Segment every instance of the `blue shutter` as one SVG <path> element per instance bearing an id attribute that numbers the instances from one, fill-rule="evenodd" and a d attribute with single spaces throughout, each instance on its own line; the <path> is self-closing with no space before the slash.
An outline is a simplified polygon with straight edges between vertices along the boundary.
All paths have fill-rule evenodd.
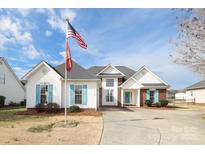
<path id="1" fill-rule="evenodd" d="M 40 104 L 40 85 L 38 83 L 36 86 L 36 104 Z"/>
<path id="2" fill-rule="evenodd" d="M 75 96 L 74 85 L 70 85 L 70 105 L 74 105 L 75 103 Z"/>
<path id="3" fill-rule="evenodd" d="M 50 84 L 48 86 L 48 103 L 52 103 L 53 101 L 53 86 L 54 85 Z"/>
<path id="4" fill-rule="evenodd" d="M 150 91 L 151 90 L 147 89 L 146 94 L 146 100 L 150 100 Z"/>
<path id="5" fill-rule="evenodd" d="M 159 91 L 157 90 L 155 90 L 154 95 L 154 103 L 160 102 L 159 101 Z"/>
<path id="6" fill-rule="evenodd" d="M 83 97 L 82 102 L 83 100 L 82 104 L 84 105 L 87 105 L 87 85 L 83 85 L 83 87 L 82 91 Z"/>

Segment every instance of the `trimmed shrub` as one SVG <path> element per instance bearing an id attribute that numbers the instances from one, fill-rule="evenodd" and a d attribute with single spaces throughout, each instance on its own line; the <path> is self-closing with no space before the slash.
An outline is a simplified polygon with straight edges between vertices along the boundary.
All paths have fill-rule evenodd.
<path id="1" fill-rule="evenodd" d="M 58 113 L 60 110 L 60 108 L 58 104 L 56 103 L 48 103 L 45 110 L 47 113 Z"/>
<path id="2" fill-rule="evenodd" d="M 70 113 L 75 112 L 80 112 L 80 107 L 75 105 L 69 107 L 69 112 L 72 112 Z"/>
<path id="3" fill-rule="evenodd" d="M 168 105 L 169 101 L 167 100 L 160 100 L 161 105 L 162 107 L 166 107 Z"/>
<path id="4" fill-rule="evenodd" d="M 26 99 L 24 99 L 24 100 L 20 102 L 21 107 L 22 106 L 26 106 Z"/>
<path id="5" fill-rule="evenodd" d="M 149 107 L 153 106 L 152 105 L 151 100 L 146 100 L 146 105 Z"/>
<path id="6" fill-rule="evenodd" d="M 0 96 L 0 107 L 4 107 L 5 101 L 5 97 L 4 96 Z"/>
<path id="7" fill-rule="evenodd" d="M 157 102 L 156 105 L 156 107 L 161 107 L 161 103 L 159 102 Z"/>
<path id="8" fill-rule="evenodd" d="M 45 112 L 46 105 L 45 107 L 45 105 L 40 103 L 41 104 L 37 104 L 35 107 L 37 112 Z"/>
<path id="9" fill-rule="evenodd" d="M 15 107 L 16 106 L 20 106 L 20 105 L 16 103 L 11 101 L 9 104 L 9 106 Z"/>

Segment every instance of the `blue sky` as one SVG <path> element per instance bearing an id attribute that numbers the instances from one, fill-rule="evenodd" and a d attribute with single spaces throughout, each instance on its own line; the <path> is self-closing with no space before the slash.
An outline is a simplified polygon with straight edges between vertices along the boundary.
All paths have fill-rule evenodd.
<path id="1" fill-rule="evenodd" d="M 143 65 L 147 66 L 175 89 L 183 88 L 200 80 L 199 76 L 183 66 L 174 64 L 169 55 L 174 52 L 174 47 L 171 42 L 177 34 L 176 29 L 176 23 L 175 12 L 170 9 L 0 9 L 0 56 L 4 56 L 20 78 L 35 65 L 43 59 L 54 66 L 63 63 L 63 57 L 65 49 L 65 24 L 63 20 L 68 16 L 72 24 L 83 37 L 89 46 L 87 50 L 81 49 L 74 40 L 69 40 L 72 57 L 75 61 L 86 68 L 95 65 L 106 65 L 110 63 L 114 65 L 124 65 L 136 70 Z"/>

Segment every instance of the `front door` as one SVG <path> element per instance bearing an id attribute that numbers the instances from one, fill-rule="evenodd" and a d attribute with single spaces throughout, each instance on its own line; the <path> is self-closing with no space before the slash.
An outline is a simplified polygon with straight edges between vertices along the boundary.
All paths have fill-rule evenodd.
<path id="1" fill-rule="evenodd" d="M 131 92 L 125 92 L 125 98 L 124 96 L 125 100 L 125 104 L 130 104 L 131 102 Z"/>
<path id="2" fill-rule="evenodd" d="M 150 99 L 151 103 L 154 103 L 154 91 L 150 91 Z"/>

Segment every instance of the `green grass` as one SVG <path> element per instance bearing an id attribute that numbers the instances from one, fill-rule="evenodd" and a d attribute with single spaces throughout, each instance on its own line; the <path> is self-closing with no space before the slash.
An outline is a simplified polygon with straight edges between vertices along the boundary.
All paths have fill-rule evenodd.
<path id="1" fill-rule="evenodd" d="M 14 107 L 8 107 L 0 108 L 0 125 L 3 122 L 13 122 L 25 120 L 37 119 L 41 119 L 46 118 L 46 116 L 34 115 L 18 115 L 16 114 L 17 112 L 26 111 L 26 108 L 21 106 L 18 106 Z"/>
<path id="2" fill-rule="evenodd" d="M 53 125 L 54 125 L 53 123 L 46 125 L 40 125 L 31 127 L 26 131 L 36 133 L 40 133 L 45 131 L 48 132 L 52 131 Z"/>

